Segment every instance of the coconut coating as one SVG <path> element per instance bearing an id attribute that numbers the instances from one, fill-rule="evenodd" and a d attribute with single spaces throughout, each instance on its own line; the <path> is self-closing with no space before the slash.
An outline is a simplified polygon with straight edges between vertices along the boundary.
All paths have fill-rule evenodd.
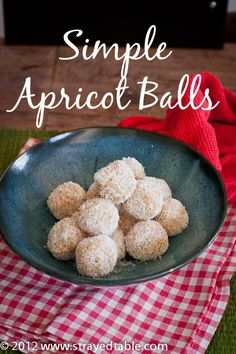
<path id="1" fill-rule="evenodd" d="M 135 191 L 129 199 L 125 202 L 123 207 L 126 212 L 135 218 L 139 220 L 146 220 L 151 219 L 158 215 L 161 211 L 163 204 L 163 194 L 160 189 L 154 186 L 147 183 L 143 183 L 142 180 L 138 182 L 137 187 Z"/>
<path id="2" fill-rule="evenodd" d="M 171 190 L 166 181 L 165 180 L 154 177 L 148 177 L 150 176 L 146 177 L 142 180 L 143 185 L 144 184 L 146 183 L 150 185 L 151 185 L 160 189 L 163 194 L 163 199 L 164 201 L 170 199 L 172 196 Z"/>
<path id="3" fill-rule="evenodd" d="M 76 227 L 71 218 L 65 218 L 55 223 L 50 231 L 48 237 L 47 247 L 54 257 L 60 260 L 66 260 L 73 259 L 75 255 L 75 250 L 77 245 L 81 240 L 85 238 L 85 234 L 81 230 Z"/>
<path id="4" fill-rule="evenodd" d="M 137 222 L 131 229 L 125 238 L 126 248 L 127 251 L 133 258 L 144 261 L 158 258 L 165 253 L 168 247 L 168 238 L 167 234 L 165 230 L 158 222 L 151 220 Z"/>
<path id="5" fill-rule="evenodd" d="M 52 191 L 47 200 L 47 204 L 51 212 L 57 219 L 61 219 L 72 216 L 73 213 L 78 210 L 80 206 L 86 198 L 86 193 L 82 187 L 78 184 L 70 181 L 65 183 L 61 184 Z"/>
<path id="6" fill-rule="evenodd" d="M 95 236 L 101 233 L 105 234 L 110 235 L 115 231 L 118 226 L 119 216 L 118 210 L 111 201 L 101 198 L 94 198 L 86 201 L 82 204 L 80 208 L 78 213 L 76 213 L 71 217 L 74 221 L 83 231 L 87 233 L 91 236 Z"/>
<path id="7" fill-rule="evenodd" d="M 144 168 L 140 162 L 134 158 L 132 157 L 129 157 L 121 159 L 126 162 L 130 167 L 132 169 L 136 179 L 143 179 L 145 177 L 145 173 Z"/>
<path id="8" fill-rule="evenodd" d="M 115 243 L 109 236 L 102 234 L 96 236 L 84 239 L 78 245 L 75 252 L 76 262 L 77 269 L 79 273 L 87 277 L 97 278 L 106 276 L 108 274 L 113 270 L 115 266 L 117 261 L 118 253 Z"/>
<path id="9" fill-rule="evenodd" d="M 100 188 L 98 183 L 97 182 L 93 182 L 90 186 L 87 192 L 87 199 L 91 199 L 95 198 L 100 197 Z"/>
<path id="10" fill-rule="evenodd" d="M 100 194 L 102 198 L 109 199 L 115 204 L 119 204 L 124 202 L 131 196 L 134 191 L 136 187 L 136 180 L 133 171 L 125 161 L 118 160 L 113 162 L 112 162 L 95 173 L 94 178 L 95 182 L 98 182 L 100 187 Z"/>
<path id="11" fill-rule="evenodd" d="M 122 203 L 119 212 L 120 217 L 119 224 L 119 225 L 122 230 L 124 234 L 125 235 L 126 235 L 138 220 L 126 212 L 123 207 L 123 205 Z"/>
<path id="12" fill-rule="evenodd" d="M 124 234 L 121 228 L 119 226 L 111 236 L 112 239 L 115 243 L 117 248 L 118 254 L 117 262 L 125 258 L 126 252 L 125 245 Z"/>
<path id="13" fill-rule="evenodd" d="M 188 224 L 189 218 L 188 214 L 184 206 L 180 201 L 173 198 L 171 198 L 164 203 L 163 208 L 161 212 L 155 219 L 157 221 L 164 227 L 167 232 L 168 236 L 174 236 L 180 233 L 186 228 Z"/>

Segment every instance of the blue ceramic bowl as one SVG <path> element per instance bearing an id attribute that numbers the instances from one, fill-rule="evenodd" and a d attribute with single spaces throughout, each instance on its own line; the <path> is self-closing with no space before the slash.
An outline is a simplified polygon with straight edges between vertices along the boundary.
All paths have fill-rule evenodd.
<path id="1" fill-rule="evenodd" d="M 41 271 L 59 278 L 76 283 L 83 283 L 98 286 L 115 286 L 126 285 L 141 282 L 160 277 L 182 267 L 201 253 L 212 241 L 216 236 L 224 220 L 226 212 L 226 199 L 225 190 L 219 175 L 212 165 L 196 151 L 174 139 L 154 133 L 128 129 L 108 127 L 102 128 L 92 128 L 63 133 L 55 136 L 32 148 L 15 160 L 2 177 L 0 184 L 0 230 L 7 243 L 13 250 L 17 254 L 30 264 Z M 62 182 L 71 180 L 80 183 L 86 190 L 93 181 L 93 176 L 96 171 L 110 162 L 128 156 L 135 157 L 143 164 L 147 175 L 159 177 L 165 179 L 171 187 L 174 197 L 182 201 L 188 211 L 190 219 L 188 228 L 180 235 L 170 238 L 170 245 L 167 251 L 160 260 L 145 262 L 127 262 L 126 266 L 120 266 L 116 271 L 101 279 L 92 279 L 81 276 L 77 273 L 74 262 L 70 261 L 66 262 L 56 260 L 44 246 L 46 244 L 48 231 L 56 221 L 47 208 L 46 200 L 51 191 Z"/>

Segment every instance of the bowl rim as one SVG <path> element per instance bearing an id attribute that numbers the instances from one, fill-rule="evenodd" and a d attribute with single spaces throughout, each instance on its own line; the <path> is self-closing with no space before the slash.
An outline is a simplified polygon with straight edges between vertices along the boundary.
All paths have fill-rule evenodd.
<path id="1" fill-rule="evenodd" d="M 186 148 L 190 150 L 210 168 L 217 178 L 223 197 L 222 203 L 223 207 L 221 217 L 217 226 L 210 236 L 210 240 L 204 243 L 201 248 L 185 261 L 172 268 L 161 272 L 148 275 L 142 277 L 135 275 L 129 278 L 113 280 L 105 277 L 103 278 L 88 278 L 80 276 L 78 281 L 66 279 L 59 272 L 55 275 L 54 270 L 49 269 L 45 270 L 33 262 L 31 258 L 27 256 L 11 243 L 9 243 L 8 238 L 3 231 L 0 224 L 0 233 L 4 240 L 11 250 L 27 263 L 45 275 L 67 282 L 79 285 L 83 285 L 95 287 L 120 287 L 138 284 L 157 279 L 169 274 L 180 269 L 192 261 L 205 251 L 212 243 L 216 238 L 226 218 L 227 210 L 227 195 L 225 186 L 220 173 L 210 161 L 196 149 L 189 145 L 175 138 L 155 132 L 146 130 L 122 127 L 108 126 L 94 126 L 92 127 L 87 127 L 70 130 L 57 133 L 48 138 L 43 140 L 37 144 L 32 146 L 13 160 L 5 170 L 0 177 L 0 185 L 8 172 L 18 159 L 30 152 L 39 148 L 43 144 L 47 144 L 56 137 L 61 136 L 61 138 L 88 131 L 100 131 L 105 130 L 107 131 L 132 133 L 148 135 L 155 137 L 159 136 L 160 138 Z"/>

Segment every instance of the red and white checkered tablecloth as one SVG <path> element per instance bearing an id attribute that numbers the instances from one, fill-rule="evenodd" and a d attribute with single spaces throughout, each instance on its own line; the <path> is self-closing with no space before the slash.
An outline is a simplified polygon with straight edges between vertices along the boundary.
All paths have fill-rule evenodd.
<path id="1" fill-rule="evenodd" d="M 11 344 L 14 341 L 37 342 L 78 343 L 121 343 L 125 341 L 132 343 L 166 343 L 168 347 L 167 353 L 195 354 L 204 353 L 221 319 L 229 299 L 230 287 L 230 279 L 236 270 L 236 208 L 231 205 L 228 209 L 227 217 L 222 229 L 215 241 L 196 259 L 178 271 L 156 280 L 130 287 L 102 289 L 75 285 L 52 277 L 42 273 L 27 264 L 11 251 L 0 237 L 0 338 Z M 25 352 L 43 353 L 41 349 L 35 351 L 24 348 Z M 122 351 L 97 350 L 97 353 L 118 352 Z M 140 353 L 140 351 L 128 350 L 124 353 Z M 29 140 L 28 146 L 39 141 Z M 152 353 L 146 350 L 142 353 Z M 67 353 L 73 352 L 67 349 Z"/>

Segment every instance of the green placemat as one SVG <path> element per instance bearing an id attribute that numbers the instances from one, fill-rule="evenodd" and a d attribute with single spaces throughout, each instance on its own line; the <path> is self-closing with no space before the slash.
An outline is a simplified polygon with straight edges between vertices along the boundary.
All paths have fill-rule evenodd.
<path id="1" fill-rule="evenodd" d="M 208 354 L 232 354 L 236 353 L 236 273 L 231 281 L 231 295 L 229 303 L 219 326 L 206 352 Z M 20 149 L 25 143 L 28 137 L 33 137 L 41 139 L 45 139 L 55 134 L 55 132 L 43 131 L 34 131 L 0 130 L 0 175 L 15 158 Z M 0 354 L 5 353 L 19 353 L 21 352 L 13 351 L 9 349 L 5 351 L 0 350 Z"/>

